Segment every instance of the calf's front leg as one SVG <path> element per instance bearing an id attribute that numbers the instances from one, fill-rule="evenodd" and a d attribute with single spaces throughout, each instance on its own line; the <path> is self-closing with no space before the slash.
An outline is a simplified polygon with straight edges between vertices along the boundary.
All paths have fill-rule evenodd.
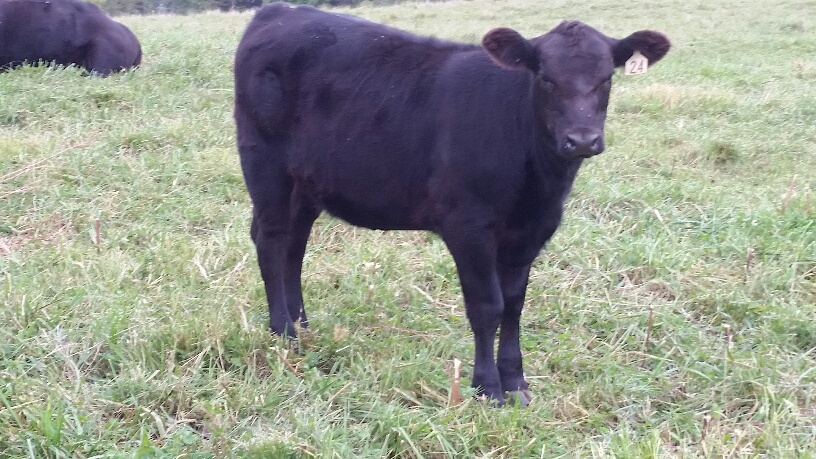
<path id="1" fill-rule="evenodd" d="M 502 389 L 519 403 L 525 406 L 529 404 L 531 397 L 524 375 L 520 345 L 520 318 L 524 302 L 529 275 L 531 265 L 516 267 L 509 267 L 499 264 L 499 275 L 504 303 L 504 309 L 501 322 L 497 361 L 497 366 L 500 374 Z"/>
<path id="2" fill-rule="evenodd" d="M 503 318 L 504 304 L 499 277 L 497 272 L 495 244 L 487 231 L 470 231 L 458 231 L 447 237 L 443 236 L 456 264 L 464 298 L 466 313 L 474 335 L 475 353 L 472 385 L 479 395 L 484 395 L 500 406 L 505 404 L 504 392 L 494 355 L 496 333 Z"/>

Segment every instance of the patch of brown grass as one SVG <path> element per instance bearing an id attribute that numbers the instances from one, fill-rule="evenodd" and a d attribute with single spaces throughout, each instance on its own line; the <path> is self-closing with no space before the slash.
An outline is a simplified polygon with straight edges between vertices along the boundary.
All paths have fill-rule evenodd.
<path id="1" fill-rule="evenodd" d="M 52 244 L 64 237 L 66 234 L 72 231 L 69 223 L 58 213 L 54 213 L 46 218 L 31 224 L 24 228 L 14 231 L 13 234 L 4 235 L 0 235 L 0 257 L 7 257 L 12 253 L 31 243 L 48 244 Z"/>

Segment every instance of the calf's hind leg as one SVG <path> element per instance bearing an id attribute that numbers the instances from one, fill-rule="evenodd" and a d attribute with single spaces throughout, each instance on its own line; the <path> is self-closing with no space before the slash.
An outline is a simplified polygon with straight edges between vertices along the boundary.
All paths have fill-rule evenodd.
<path id="1" fill-rule="evenodd" d="M 319 209 L 310 202 L 306 201 L 296 187 L 292 195 L 289 234 L 286 256 L 285 276 L 284 281 L 286 300 L 290 316 L 293 321 L 300 321 L 301 327 L 306 328 L 308 323 L 303 300 L 301 280 L 302 264 L 308 240 L 313 223 L 320 213 Z"/>
<path id="2" fill-rule="evenodd" d="M 251 235 L 256 247 L 259 266 L 264 283 L 269 309 L 270 328 L 273 333 L 291 338 L 296 338 L 294 323 L 287 304 L 285 284 L 290 228 L 290 201 L 292 193 L 292 185 L 285 168 L 282 151 L 262 143 L 256 142 L 246 146 L 239 145 L 241 164 L 247 186 L 253 205 L 253 219 L 251 229 Z"/>

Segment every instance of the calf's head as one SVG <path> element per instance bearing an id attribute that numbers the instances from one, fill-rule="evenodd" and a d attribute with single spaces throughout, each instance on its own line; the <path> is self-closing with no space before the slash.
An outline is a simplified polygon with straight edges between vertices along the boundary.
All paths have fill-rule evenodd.
<path id="1" fill-rule="evenodd" d="M 584 158 L 600 154 L 604 149 L 604 136 L 603 131 L 613 74 L 616 67 L 621 67 L 637 51 L 647 58 L 650 65 L 656 63 L 669 51 L 670 42 L 663 34 L 649 30 L 638 31 L 622 39 L 611 38 L 582 23 L 575 21 L 565 21 L 544 35 L 528 40 L 512 29 L 506 28 L 493 29 L 484 36 L 481 44 L 495 62 L 505 68 L 532 72 L 533 76 L 533 100 L 535 112 L 547 135 L 554 140 L 558 153 L 565 158 Z"/>

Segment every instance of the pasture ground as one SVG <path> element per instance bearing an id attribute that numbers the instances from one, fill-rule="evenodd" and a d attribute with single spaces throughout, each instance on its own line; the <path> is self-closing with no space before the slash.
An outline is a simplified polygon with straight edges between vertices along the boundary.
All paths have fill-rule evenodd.
<path id="1" fill-rule="evenodd" d="M 0 75 L 0 456 L 12 458 L 142 458 L 617 457 L 815 457 L 816 441 L 816 22 L 816 0 L 726 0 L 715 2 L 478 0 L 357 8 L 355 14 L 425 34 L 476 43 L 491 26 L 511 25 L 529 37 L 546 31 L 563 18 L 579 18 L 611 35 L 622 36 L 640 28 L 662 30 L 675 44 L 667 59 L 639 78 L 616 75 L 607 128 L 608 151 L 585 165 L 571 197 L 564 224 L 533 269 L 523 324 L 523 348 L 534 399 L 529 409 L 490 409 L 469 398 L 456 407 L 448 404 L 450 361 L 464 360 L 464 380 L 468 382 L 473 350 L 453 263 L 440 239 L 424 233 L 383 233 L 352 228 L 325 216 L 316 223 L 305 265 L 305 291 L 312 329 L 302 337 L 303 356 L 288 354 L 267 333 L 265 298 L 248 232 L 249 205 L 237 162 L 232 119 L 231 58 L 250 13 L 120 18 L 140 36 L 146 57 L 139 71 L 103 79 L 83 77 L 77 69 L 25 68 Z"/>

